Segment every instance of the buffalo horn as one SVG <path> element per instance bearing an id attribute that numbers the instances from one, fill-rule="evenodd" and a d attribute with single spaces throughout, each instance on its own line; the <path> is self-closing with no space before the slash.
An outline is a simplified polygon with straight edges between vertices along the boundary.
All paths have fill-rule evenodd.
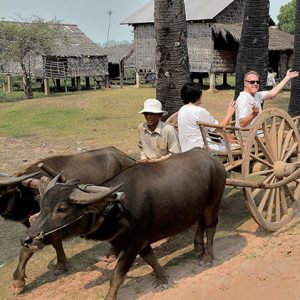
<path id="1" fill-rule="evenodd" d="M 28 174 L 17 177 L 13 177 L 3 181 L 0 181 L 0 187 L 5 187 L 10 185 L 14 185 L 20 183 L 25 180 L 29 178 L 33 177 L 40 174 L 42 172 L 37 172 L 29 174 Z"/>
<path id="2" fill-rule="evenodd" d="M 83 204 L 90 204 L 94 202 L 98 201 L 112 194 L 120 188 L 123 184 L 121 184 L 115 187 L 111 188 L 110 188 L 94 186 L 89 186 L 88 190 L 91 192 L 85 192 L 77 188 L 75 188 L 71 194 L 70 193 L 69 198 L 73 203 L 85 205 Z"/>
<path id="3" fill-rule="evenodd" d="M 58 174 L 51 180 L 47 186 L 45 193 L 53 187 L 54 187 L 57 182 L 59 179 L 61 175 L 61 173 Z"/>

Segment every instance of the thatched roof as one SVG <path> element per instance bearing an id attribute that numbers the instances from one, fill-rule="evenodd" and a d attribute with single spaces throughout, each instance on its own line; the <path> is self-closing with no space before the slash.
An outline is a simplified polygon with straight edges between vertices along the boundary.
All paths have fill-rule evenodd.
<path id="1" fill-rule="evenodd" d="M 102 48 L 104 53 L 107 55 L 108 62 L 111 63 L 117 64 L 121 62 L 123 60 L 129 59 L 132 57 L 134 50 L 134 45 L 133 43 L 130 43 L 126 44 L 119 44 L 109 45 Z"/>
<path id="2" fill-rule="evenodd" d="M 187 21 L 206 20 L 212 20 L 235 0 L 185 0 L 185 4 L 186 18 Z M 120 23 L 122 24 L 129 24 L 154 23 L 154 0 L 152 0 L 140 9 L 130 16 Z"/>
<path id="3" fill-rule="evenodd" d="M 290 34 L 273 27 L 269 27 L 269 50 L 280 51 L 293 50 L 294 46 L 294 36 Z M 230 37 L 239 43 L 242 29 L 242 24 L 222 24 L 216 23 L 212 25 L 212 27 L 215 35 L 221 35 L 226 41 Z"/>
<path id="4" fill-rule="evenodd" d="M 45 55 L 30 56 L 30 63 L 32 75 L 34 77 L 60 78 L 82 76 L 102 76 L 108 74 L 108 70 L 107 55 L 99 45 L 95 43 L 82 32 L 76 24 L 54 24 L 55 28 L 57 29 L 55 37 L 49 53 Z M 21 75 L 22 71 L 19 64 L 14 62 L 0 62 L 0 72 L 16 75 Z M 16 22 L 21 25 L 30 26 L 30 23 Z"/>
<path id="5" fill-rule="evenodd" d="M 52 49 L 51 50 L 51 55 L 56 56 L 66 57 L 99 56 L 104 56 L 105 54 L 100 46 L 95 43 L 89 38 L 79 29 L 78 25 L 72 24 L 57 24 L 57 35 Z"/>

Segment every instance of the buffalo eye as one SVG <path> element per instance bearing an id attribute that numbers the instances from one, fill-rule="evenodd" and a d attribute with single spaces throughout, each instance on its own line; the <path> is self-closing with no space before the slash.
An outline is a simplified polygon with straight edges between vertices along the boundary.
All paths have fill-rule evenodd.
<path id="1" fill-rule="evenodd" d="M 65 206 L 59 206 L 56 211 L 58 213 L 63 213 L 67 212 L 68 208 Z"/>

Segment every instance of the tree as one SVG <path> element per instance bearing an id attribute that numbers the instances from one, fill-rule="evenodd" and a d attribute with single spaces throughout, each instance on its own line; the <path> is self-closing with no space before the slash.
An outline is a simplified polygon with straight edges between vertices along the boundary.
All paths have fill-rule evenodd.
<path id="1" fill-rule="evenodd" d="M 278 27 L 283 31 L 293 34 L 295 33 L 295 20 L 296 14 L 295 16 L 296 8 L 296 0 L 292 0 L 292 1 L 286 4 L 286 5 L 281 5 L 279 14 L 277 17 L 279 22 L 278 23 Z"/>
<path id="2" fill-rule="evenodd" d="M 168 116 L 179 110 L 182 105 L 182 101 L 180 95 L 181 87 L 190 79 L 189 64 L 189 60 L 187 46 L 187 25 L 186 21 L 184 0 L 154 0 L 154 22 L 156 42 L 156 70 L 157 74 L 156 89 L 156 98 L 161 101 L 163 106 L 168 112 Z"/>
<path id="3" fill-rule="evenodd" d="M 245 8 L 243 20 L 243 24 L 237 59 L 236 70 L 235 100 L 244 87 L 244 76 L 249 70 L 254 70 L 260 74 L 261 88 L 265 88 L 268 65 L 268 52 L 269 30 L 269 0 L 245 0 Z"/>
<path id="4" fill-rule="evenodd" d="M 49 53 L 52 46 L 56 31 L 53 25 L 58 24 L 56 20 L 46 22 L 41 18 L 38 17 L 32 20 L 24 22 L 0 21 L 0 60 L 5 63 L 16 63 L 20 65 L 23 75 L 24 91 L 27 99 L 33 98 L 33 94 L 31 84 L 31 66 L 32 58 L 38 55 L 45 55 Z"/>
<path id="5" fill-rule="evenodd" d="M 290 115 L 295 116 L 296 116 L 300 115 L 300 78 L 299 76 L 295 78 L 294 78 L 291 83 L 291 93 L 288 111 Z M 293 69 L 299 71 L 300 69 L 300 0 L 297 0 L 296 7 L 296 24 L 295 28 L 294 47 L 294 54 Z"/>

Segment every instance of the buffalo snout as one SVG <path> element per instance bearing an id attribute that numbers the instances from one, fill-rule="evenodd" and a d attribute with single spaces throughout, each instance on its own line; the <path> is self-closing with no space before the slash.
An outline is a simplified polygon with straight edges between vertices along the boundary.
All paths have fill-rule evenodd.
<path id="1" fill-rule="evenodd" d="M 27 248 L 31 250 L 41 250 L 44 246 L 44 244 L 43 233 L 40 233 L 39 236 L 32 238 L 34 237 L 28 236 L 26 237 L 21 239 L 21 244 L 22 246 Z"/>

